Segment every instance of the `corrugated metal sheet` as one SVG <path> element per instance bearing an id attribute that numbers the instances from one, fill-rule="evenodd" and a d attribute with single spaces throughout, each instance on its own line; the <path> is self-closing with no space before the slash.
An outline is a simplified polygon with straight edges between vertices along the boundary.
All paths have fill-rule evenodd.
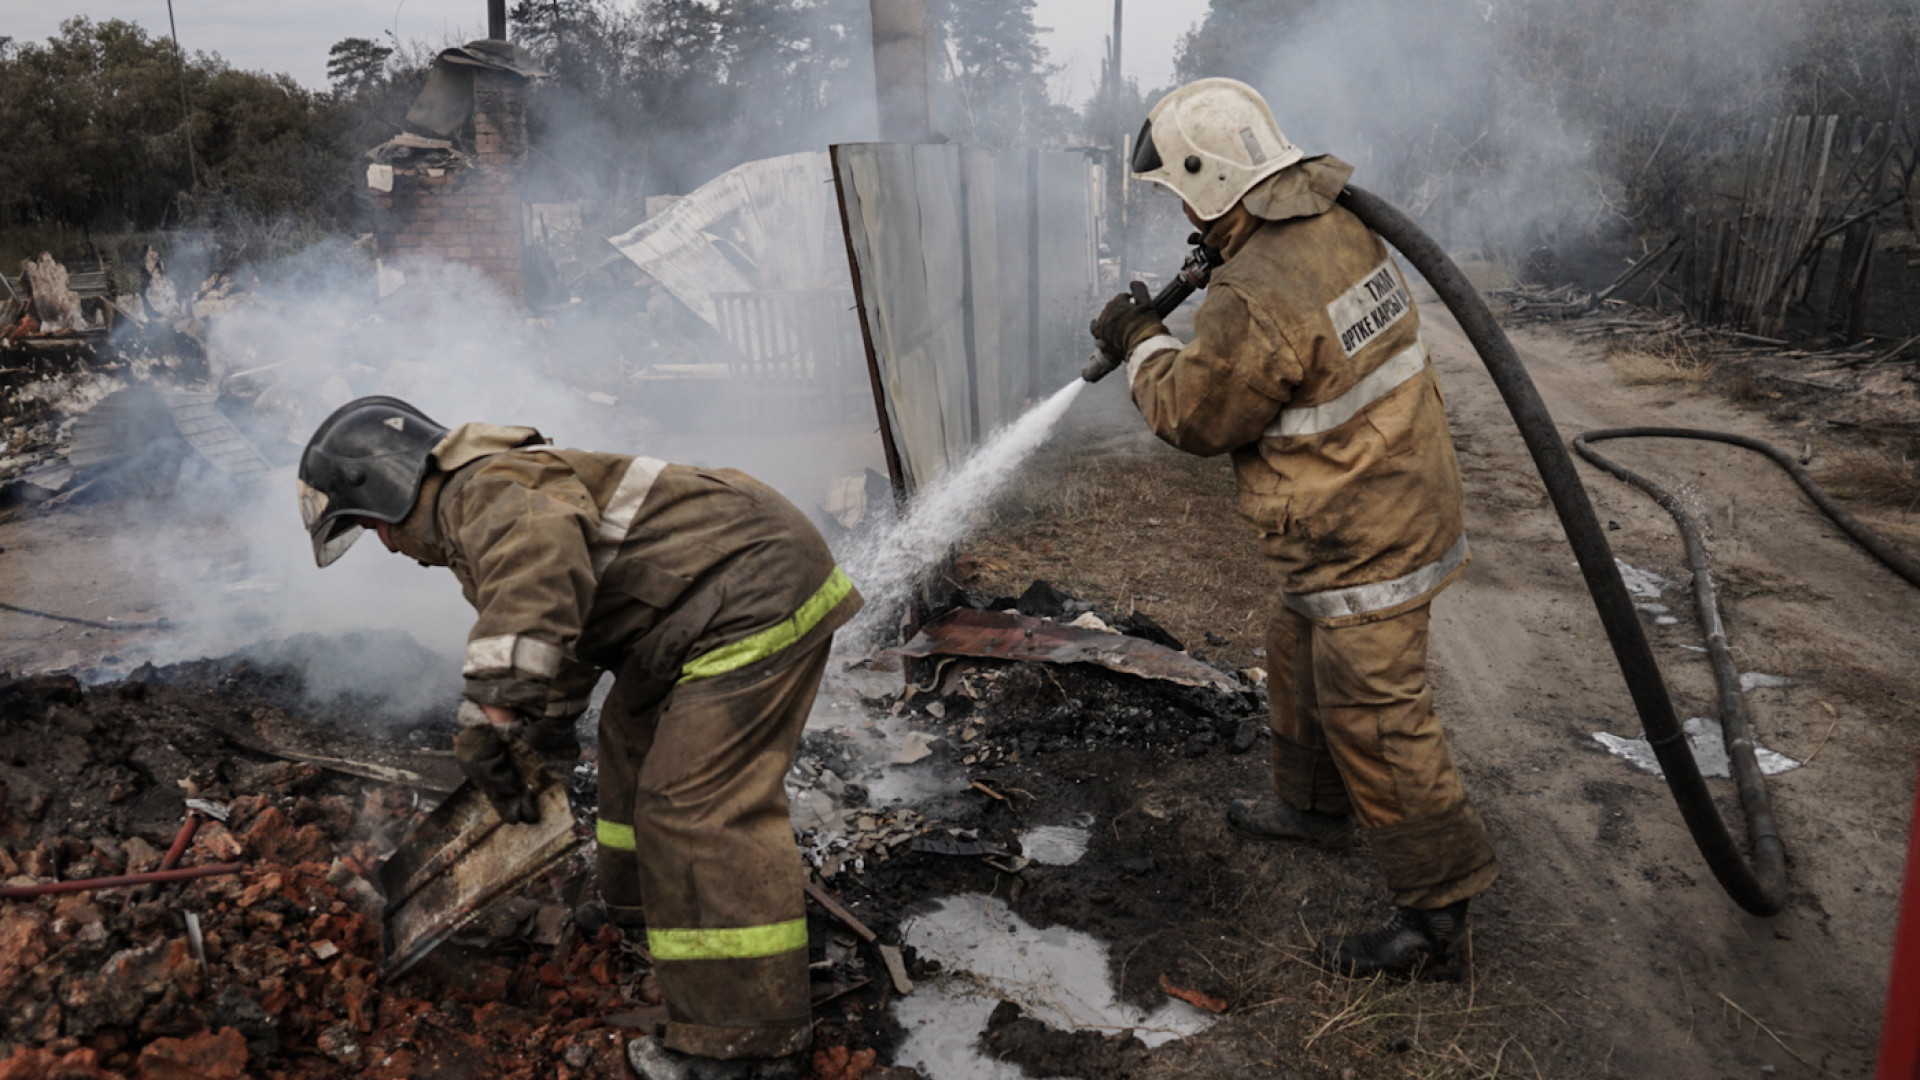
<path id="1" fill-rule="evenodd" d="M 677 201 L 662 212 L 609 242 L 718 331 L 724 328 L 713 295 L 759 291 L 796 291 L 838 287 L 847 281 L 845 249 L 833 196 L 831 167 L 826 153 L 809 152 L 749 162 L 730 170 Z"/>

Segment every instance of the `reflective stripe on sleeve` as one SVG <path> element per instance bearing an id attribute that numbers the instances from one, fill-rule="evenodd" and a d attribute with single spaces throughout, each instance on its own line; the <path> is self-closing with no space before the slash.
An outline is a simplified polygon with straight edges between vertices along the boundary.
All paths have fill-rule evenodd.
<path id="1" fill-rule="evenodd" d="M 1136 378 L 1138 369 L 1147 357 L 1168 349 L 1178 350 L 1185 346 L 1183 342 L 1169 334 L 1160 334 L 1141 342 L 1129 352 L 1126 363 L 1126 367 L 1130 388 Z"/>
<path id="2" fill-rule="evenodd" d="M 636 851 L 635 831 L 631 825 L 620 824 L 603 819 L 596 819 L 595 839 L 598 845 L 608 849 L 624 851 Z"/>
<path id="3" fill-rule="evenodd" d="M 1264 437 L 1289 437 L 1321 434 L 1342 425 L 1373 403 L 1419 374 L 1427 364 L 1428 354 L 1423 339 L 1398 353 L 1364 377 L 1347 392 L 1321 405 L 1303 408 L 1288 407 L 1281 410 L 1275 422 L 1262 433 Z"/>
<path id="4" fill-rule="evenodd" d="M 820 623 L 825 616 L 852 591 L 853 585 L 842 568 L 836 566 L 823 585 L 790 617 L 744 639 L 721 647 L 688 661 L 682 668 L 680 683 L 724 674 L 764 659 L 793 644 Z"/>
<path id="5" fill-rule="evenodd" d="M 652 486 L 667 463 L 650 457 L 634 457 L 600 515 L 600 522 L 592 547 L 592 563 L 596 576 L 603 572 L 625 539 Z"/>
<path id="6" fill-rule="evenodd" d="M 656 961 L 675 961 L 747 959 L 778 955 L 807 948 L 808 942 L 806 921 L 804 917 L 778 923 L 736 928 L 666 929 L 647 928 L 648 948 Z"/>
<path id="7" fill-rule="evenodd" d="M 1464 534 L 1440 558 L 1399 577 L 1387 581 L 1303 594 L 1281 592 L 1282 602 L 1291 609 L 1311 618 L 1324 619 L 1382 611 L 1416 599 L 1435 588 L 1464 563 L 1468 553 L 1467 539 Z"/>
<path id="8" fill-rule="evenodd" d="M 559 646 L 522 635 L 499 635 L 471 640 L 467 646 L 462 672 L 464 677 L 484 677 L 518 672 L 541 678 L 551 678 L 557 673 L 564 659 L 564 652 Z"/>

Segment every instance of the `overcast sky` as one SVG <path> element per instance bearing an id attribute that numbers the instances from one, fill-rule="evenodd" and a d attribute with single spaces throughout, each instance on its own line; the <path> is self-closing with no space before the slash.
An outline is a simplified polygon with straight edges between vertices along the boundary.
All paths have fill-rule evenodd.
<path id="1" fill-rule="evenodd" d="M 381 38 L 390 30 L 403 40 L 422 39 L 436 46 L 484 36 L 486 0 L 173 0 L 181 43 L 187 50 L 217 52 L 238 68 L 291 73 L 302 85 L 324 89 L 327 49 L 346 37 Z M 1055 92 L 1077 105 L 1093 90 L 1112 19 L 1112 0 L 1037 0 L 1036 23 L 1051 30 L 1044 39 L 1054 62 L 1064 68 L 1055 79 Z M 1173 53 L 1181 36 L 1204 14 L 1207 0 L 1129 0 L 1123 22 L 1123 69 L 1147 90 L 1164 87 L 1171 79 Z M 0 0 L 0 33 L 22 41 L 46 39 L 66 19 L 80 14 L 98 20 L 117 18 L 136 22 L 157 36 L 168 33 L 166 0 Z"/>

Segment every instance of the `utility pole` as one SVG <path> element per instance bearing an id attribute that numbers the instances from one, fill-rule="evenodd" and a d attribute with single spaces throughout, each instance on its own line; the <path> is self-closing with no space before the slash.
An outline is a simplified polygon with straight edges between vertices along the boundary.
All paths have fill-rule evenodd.
<path id="1" fill-rule="evenodd" d="M 1113 141 L 1116 159 L 1114 172 L 1115 196 L 1115 253 L 1119 279 L 1123 286 L 1127 279 L 1130 241 L 1128 216 L 1129 134 L 1123 112 L 1122 40 L 1123 0 L 1114 0 L 1110 66 L 1109 70 L 1111 103 L 1114 124 Z"/>
<path id="2" fill-rule="evenodd" d="M 488 0 L 488 39 L 505 41 L 508 35 L 506 0 Z"/>
<path id="3" fill-rule="evenodd" d="M 197 165 L 193 142 L 190 111 L 186 87 L 184 54 L 180 46 L 174 15 L 172 0 L 167 0 L 170 34 L 176 49 L 177 74 L 182 110 L 182 124 L 189 165 L 192 190 L 197 190 L 198 184 Z"/>
<path id="4" fill-rule="evenodd" d="M 928 0 L 870 0 L 874 59 L 880 137 L 883 141 L 914 144 L 932 141 L 932 80 L 930 56 L 934 28 Z"/>

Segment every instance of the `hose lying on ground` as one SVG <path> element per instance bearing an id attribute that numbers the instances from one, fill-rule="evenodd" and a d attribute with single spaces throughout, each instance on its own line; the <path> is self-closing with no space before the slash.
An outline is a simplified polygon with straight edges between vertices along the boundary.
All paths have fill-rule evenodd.
<path id="1" fill-rule="evenodd" d="M 1715 441 L 1758 451 L 1778 462 L 1822 511 L 1873 556 L 1910 583 L 1920 587 L 1920 565 L 1893 548 L 1837 504 L 1787 452 L 1761 439 L 1704 429 L 1635 427 L 1589 431 L 1573 439 L 1574 450 L 1594 465 L 1645 491 L 1668 511 L 1680 530 L 1686 550 L 1697 612 L 1705 632 L 1706 646 L 1715 676 L 1723 736 L 1740 800 L 1749 820 L 1758 858 L 1764 836 L 1770 850 L 1780 847 L 1767 791 L 1755 756 L 1755 733 L 1745 711 L 1739 673 L 1734 663 L 1721 616 L 1704 541 L 1697 523 L 1677 497 L 1649 479 L 1602 455 L 1588 444 L 1612 439 L 1651 437 Z"/>
<path id="2" fill-rule="evenodd" d="M 39 618 L 99 629 L 126 630 L 166 629 L 171 625 L 164 619 L 152 622 L 104 622 L 47 612 L 0 602 L 0 610 L 8 611 Z"/>
<path id="3" fill-rule="evenodd" d="M 1785 898 L 1785 856 L 1754 765 L 1753 784 L 1761 792 L 1758 805 L 1748 800 L 1748 783 L 1739 782 L 1754 860 L 1749 866 L 1721 817 L 1697 765 L 1637 613 L 1589 499 L 1551 417 L 1518 356 L 1481 297 L 1435 241 L 1395 207 L 1363 190 L 1348 186 L 1339 201 L 1406 257 L 1438 293 L 1478 352 L 1517 425 L 1569 539 L 1650 744 L 1683 817 L 1709 867 L 1732 899 L 1747 911 L 1764 916 L 1779 913 Z M 1748 764 L 1753 757 L 1742 719 L 1728 743 L 1746 739 Z M 1737 775 L 1744 769 L 1737 755 L 1731 754 Z"/>
<path id="4" fill-rule="evenodd" d="M 1749 449 L 1767 455 L 1789 473 L 1797 484 L 1824 514 L 1879 561 L 1914 586 L 1920 587 L 1920 564 L 1893 547 L 1832 500 L 1791 454 L 1766 441 L 1748 436 L 1702 429 L 1655 427 L 1635 427 L 1585 432 L 1574 440 L 1574 447 L 1583 457 L 1611 473 L 1652 493 L 1652 487 L 1591 449 L 1586 443 L 1622 438 L 1656 437 L 1713 441 Z"/>

